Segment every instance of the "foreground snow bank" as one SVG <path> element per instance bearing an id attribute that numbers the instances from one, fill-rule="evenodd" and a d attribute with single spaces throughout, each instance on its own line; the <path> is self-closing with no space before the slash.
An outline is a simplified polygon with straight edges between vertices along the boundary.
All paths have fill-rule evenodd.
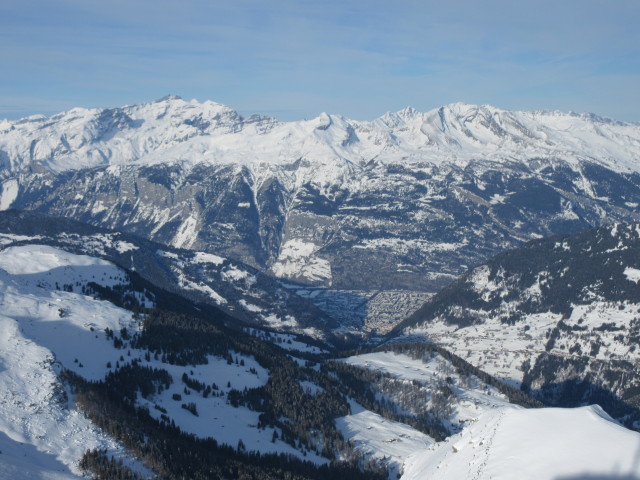
<path id="1" fill-rule="evenodd" d="M 471 478 L 478 479 L 574 479 L 599 478 L 632 480 L 640 477 L 640 435 L 616 424 L 598 405 L 573 409 L 547 408 L 529 410 L 508 407 L 486 413 L 460 433 L 424 451 L 411 455 L 405 462 L 403 480 Z"/>

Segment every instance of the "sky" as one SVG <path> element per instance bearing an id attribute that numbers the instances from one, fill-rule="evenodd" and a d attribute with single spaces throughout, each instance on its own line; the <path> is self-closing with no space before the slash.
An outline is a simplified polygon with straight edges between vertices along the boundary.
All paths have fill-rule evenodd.
<path id="1" fill-rule="evenodd" d="M 640 0 L 540 0 L 525 2 L 514 0 L 399 0 L 393 1 L 220 0 L 0 0 L 0 118 L 16 119 L 33 114 L 51 115 L 74 107 L 113 107 L 156 100 L 168 94 L 223 103 L 245 115 L 266 114 L 286 121 L 317 117 L 322 111 L 365 121 L 410 105 L 422 112 L 454 102 L 489 104 L 506 109 L 590 112 L 624 121 L 640 122 Z"/>

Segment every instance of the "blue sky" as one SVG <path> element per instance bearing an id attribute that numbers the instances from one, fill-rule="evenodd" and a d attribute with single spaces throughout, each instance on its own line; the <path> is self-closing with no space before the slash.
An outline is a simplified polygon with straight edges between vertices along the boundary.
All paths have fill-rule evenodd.
<path id="1" fill-rule="evenodd" d="M 312 118 L 325 111 L 364 121 L 409 105 L 423 111 L 456 101 L 493 105 L 508 109 L 542 109 L 596 113 L 627 121 L 640 121 L 640 0 L 566 0 L 521 2 L 516 0 L 324 1 L 109 0 L 1 0 L 0 5 L 0 118 L 16 118 L 35 113 L 52 114 L 75 106 L 108 107 L 154 100 L 168 94 L 224 103 L 244 114 L 263 113 L 285 120 Z"/>

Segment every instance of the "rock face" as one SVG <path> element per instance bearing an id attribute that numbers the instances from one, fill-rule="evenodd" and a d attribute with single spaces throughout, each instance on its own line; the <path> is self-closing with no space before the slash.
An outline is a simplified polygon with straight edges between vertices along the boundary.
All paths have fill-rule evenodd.
<path id="1" fill-rule="evenodd" d="M 404 341 L 411 337 L 422 337 L 442 345 L 481 369 L 531 392 L 545 403 L 560 406 L 577 406 L 587 403 L 598 403 L 613 416 L 631 426 L 640 428 L 640 351 L 640 224 L 616 224 L 572 235 L 533 241 L 520 248 L 502 253 L 470 271 L 436 295 L 419 310 L 396 328 L 392 335 Z"/>
<path id="2" fill-rule="evenodd" d="M 50 118 L 34 117 L 0 124 L 1 208 L 29 209 L 141 235 L 167 245 L 217 253 L 243 262 L 279 277 L 311 285 L 347 290 L 392 290 L 437 291 L 466 269 L 498 252 L 539 236 L 577 232 L 604 222 L 640 220 L 639 126 L 586 115 L 539 112 L 508 112 L 491 107 L 454 104 L 424 114 L 411 109 L 385 115 L 371 122 L 357 122 L 326 113 L 313 120 L 286 123 L 258 116 L 244 118 L 228 107 L 211 102 L 200 103 L 169 97 L 152 103 L 102 110 L 75 109 Z"/>

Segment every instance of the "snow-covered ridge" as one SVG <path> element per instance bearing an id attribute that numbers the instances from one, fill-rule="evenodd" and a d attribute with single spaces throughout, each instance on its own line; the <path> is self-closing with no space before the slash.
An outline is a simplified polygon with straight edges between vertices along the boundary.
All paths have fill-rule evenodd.
<path id="1" fill-rule="evenodd" d="M 355 164 L 373 159 L 392 162 L 451 162 L 463 165 L 476 158 L 499 160 L 525 160 L 538 157 L 556 157 L 572 160 L 591 160 L 617 171 L 638 171 L 637 154 L 640 143 L 640 126 L 606 119 L 594 115 L 538 111 L 524 112 L 503 110 L 487 105 L 479 106 L 456 103 L 423 113 L 410 108 L 384 115 L 374 121 L 362 122 L 324 113 L 311 120 L 284 122 L 255 115 L 245 119 L 230 107 L 210 101 L 201 102 L 170 96 L 154 102 L 107 109 L 76 108 L 50 117 L 33 116 L 18 120 L 0 122 L 0 163 L 5 170 L 14 171 L 38 164 L 55 172 L 110 165 L 174 162 L 192 164 L 202 163 L 285 164 L 302 159 L 333 166 Z"/>
<path id="2" fill-rule="evenodd" d="M 505 408 L 487 412 L 461 433 L 422 452 L 415 453 L 405 462 L 403 480 L 469 478 L 480 479 L 598 479 L 634 479 L 640 472 L 640 434 L 619 427 L 598 405 L 574 409 L 529 409 Z"/>

